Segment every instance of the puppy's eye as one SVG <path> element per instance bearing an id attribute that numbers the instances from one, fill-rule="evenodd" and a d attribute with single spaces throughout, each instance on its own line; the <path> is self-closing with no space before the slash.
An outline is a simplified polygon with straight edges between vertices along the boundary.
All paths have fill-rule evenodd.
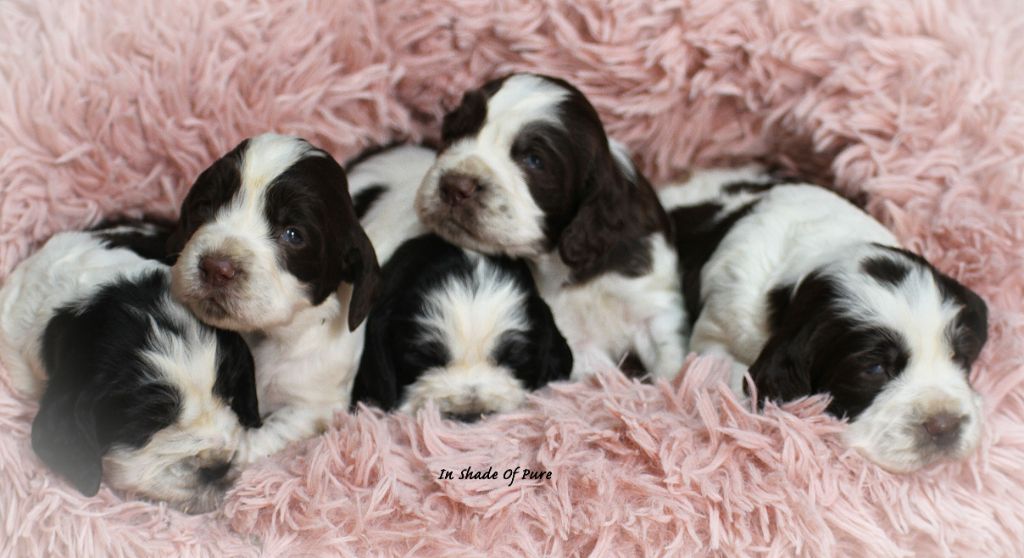
<path id="1" fill-rule="evenodd" d="M 882 364 L 878 363 L 879 364 L 874 364 L 866 368 L 863 372 L 864 375 L 870 378 L 876 379 L 881 378 L 887 375 L 886 367 Z"/>
<path id="2" fill-rule="evenodd" d="M 543 170 L 544 166 L 543 161 L 536 153 L 530 152 L 525 155 L 524 160 L 525 164 L 530 168 L 536 170 Z"/>
<path id="3" fill-rule="evenodd" d="M 280 235 L 279 239 L 286 244 L 292 247 L 302 247 L 305 243 L 305 239 L 301 231 L 295 227 L 288 227 Z"/>

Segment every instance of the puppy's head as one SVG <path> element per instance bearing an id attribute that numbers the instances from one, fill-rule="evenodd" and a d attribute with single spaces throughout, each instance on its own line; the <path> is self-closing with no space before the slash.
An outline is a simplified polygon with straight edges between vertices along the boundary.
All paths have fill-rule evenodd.
<path id="1" fill-rule="evenodd" d="M 49 380 L 32 428 L 32 447 L 47 465 L 67 478 L 82 494 L 95 495 L 102 476 L 115 488 L 169 503 L 188 513 L 207 512 L 216 506 L 238 472 L 232 462 L 243 428 L 260 426 L 252 358 L 244 341 L 237 333 L 215 331 L 199 322 L 169 297 L 167 275 L 157 272 L 136 282 L 124 281 L 106 287 L 88 301 L 61 309 L 48 324 L 43 338 L 43 357 Z"/>
<path id="2" fill-rule="evenodd" d="M 373 402 L 386 408 L 398 407 L 410 413 L 432 401 L 448 417 L 466 420 L 519 407 L 529 390 L 536 389 L 551 381 L 568 378 L 573 361 L 570 349 L 555 325 L 549 309 L 533 288 L 530 272 L 522 262 L 469 254 L 431 235 L 403 243 L 386 266 L 382 298 L 368 319 L 366 343 L 354 391 L 354 399 Z"/>
<path id="3" fill-rule="evenodd" d="M 980 398 L 970 386 L 968 375 L 987 338 L 987 307 L 978 295 L 938 271 L 919 256 L 893 248 L 869 244 L 854 256 L 819 269 L 795 285 L 782 285 L 769 295 L 771 337 L 750 370 L 761 399 L 786 400 L 813 393 L 831 393 L 830 413 L 851 419 L 846 434 L 847 443 L 892 472 L 913 471 L 939 458 L 961 458 L 973 450 L 980 437 L 982 411 Z"/>
<path id="4" fill-rule="evenodd" d="M 445 116 L 442 129 L 443 148 L 417 193 L 416 210 L 426 225 L 450 242 L 486 253 L 532 258 L 556 249 L 578 282 L 610 269 L 633 275 L 645 272 L 649 264 L 638 244 L 653 231 L 667 229 L 667 219 L 648 182 L 639 174 L 620 145 L 610 143 L 596 111 L 581 92 L 563 80 L 531 74 L 518 74 L 489 82 L 480 89 L 466 93 L 459 107 Z"/>
<path id="5" fill-rule="evenodd" d="M 318 305 L 345 283 L 353 284 L 347 319 L 352 330 L 361 323 L 370 309 L 379 271 L 375 253 L 354 213 L 344 171 L 330 155 L 298 138 L 269 134 L 247 139 L 200 175 L 183 202 L 179 223 L 169 242 L 169 252 L 180 253 L 173 269 L 173 291 L 202 321 L 222 328 L 239 331 L 265 330 L 288 323 L 299 310 Z"/>

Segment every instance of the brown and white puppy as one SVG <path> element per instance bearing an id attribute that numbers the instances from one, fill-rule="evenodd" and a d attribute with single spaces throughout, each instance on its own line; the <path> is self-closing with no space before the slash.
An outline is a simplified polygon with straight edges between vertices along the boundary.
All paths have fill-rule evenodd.
<path id="1" fill-rule="evenodd" d="M 460 105 L 443 119 L 443 148 L 418 191 L 415 208 L 427 227 L 452 243 L 484 253 L 526 258 L 543 298 L 547 301 L 574 354 L 574 378 L 604 368 L 615 368 L 629 353 L 637 356 L 647 371 L 660 378 L 676 375 L 685 355 L 685 318 L 679 292 L 675 253 L 668 239 L 670 223 L 651 186 L 632 163 L 623 148 L 608 139 L 596 111 L 581 92 L 564 80 L 532 74 L 518 74 L 494 80 L 465 95 Z"/>
<path id="2" fill-rule="evenodd" d="M 373 248 L 355 216 L 344 171 L 330 155 L 299 138 L 267 133 L 244 141 L 201 174 L 184 200 L 178 227 L 169 243 L 170 252 L 179 254 L 172 273 L 173 293 L 205 323 L 244 333 L 255 357 L 261 414 L 266 417 L 264 427 L 253 432 L 240 451 L 240 460 L 249 461 L 278 451 L 292 441 L 309 437 L 324 429 L 334 412 L 348 408 L 352 383 L 360 357 L 363 331 L 358 327 L 369 312 L 380 271 Z"/>

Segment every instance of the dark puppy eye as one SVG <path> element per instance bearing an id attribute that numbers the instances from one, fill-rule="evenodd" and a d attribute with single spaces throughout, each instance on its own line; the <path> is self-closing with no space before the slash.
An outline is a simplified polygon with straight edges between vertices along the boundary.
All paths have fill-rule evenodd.
<path id="1" fill-rule="evenodd" d="M 872 379 L 880 379 L 887 376 L 887 369 L 883 364 L 877 363 L 872 365 L 871 365 L 864 369 L 863 374 L 865 376 Z"/>
<path id="2" fill-rule="evenodd" d="M 535 170 L 543 170 L 544 166 L 543 161 L 537 154 L 532 152 L 528 152 L 524 157 L 524 161 L 527 166 L 528 167 Z"/>
<path id="3" fill-rule="evenodd" d="M 279 239 L 286 244 L 292 247 L 302 247 L 305 243 L 305 239 L 301 231 L 295 227 L 288 227 L 280 234 Z"/>

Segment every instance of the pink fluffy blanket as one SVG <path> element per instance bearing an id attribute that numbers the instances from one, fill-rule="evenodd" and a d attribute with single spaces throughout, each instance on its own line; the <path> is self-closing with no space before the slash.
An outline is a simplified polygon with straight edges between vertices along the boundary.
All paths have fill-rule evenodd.
<path id="1" fill-rule="evenodd" d="M 753 555 L 1020 555 L 1024 544 L 1024 192 L 1024 23 L 1013 0 L 871 2 L 867 0 L 656 1 L 500 3 L 432 0 L 279 2 L 9 0 L 0 4 L 0 271 L 3 276 L 53 231 L 84 227 L 107 215 L 155 212 L 171 216 L 196 173 L 242 138 L 268 129 L 302 135 L 344 159 L 371 143 L 436 135 L 439 118 L 464 90 L 500 73 L 527 68 L 569 78 L 590 96 L 614 136 L 630 146 L 654 181 L 669 179 L 685 167 L 722 158 L 764 155 L 827 169 L 841 192 L 858 197 L 909 246 L 984 295 L 991 307 L 991 339 L 973 376 L 988 410 L 982 446 L 974 457 L 905 476 L 887 474 L 841 446 L 841 423 L 822 414 L 820 397 L 752 414 L 723 389 L 723 362 L 693 357 L 675 382 L 644 385 L 614 375 L 543 390 L 521 411 L 471 426 L 445 422 L 431 411 L 412 418 L 365 410 L 337 418 L 329 432 L 247 471 L 220 512 L 195 518 L 102 489 L 97 498 L 83 498 L 41 466 L 30 449 L 27 435 L 35 405 L 15 396 L 0 371 L 0 554 L 69 556 L 200 555 Z M 458 481 L 466 467 L 551 471 L 551 479 Z M 438 480 L 441 469 L 455 470 L 455 480 Z"/>

